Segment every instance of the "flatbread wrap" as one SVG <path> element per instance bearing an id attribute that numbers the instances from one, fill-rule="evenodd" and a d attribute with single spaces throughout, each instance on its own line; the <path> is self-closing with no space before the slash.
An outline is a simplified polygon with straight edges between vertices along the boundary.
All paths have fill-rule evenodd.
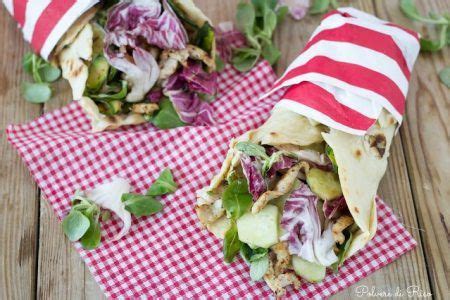
<path id="1" fill-rule="evenodd" d="M 391 111 L 392 106 L 377 102 L 377 97 L 385 95 L 381 91 L 377 96 L 368 97 L 368 89 L 361 93 L 361 88 L 365 83 L 359 80 L 359 87 L 353 81 L 355 65 L 343 65 L 341 61 L 352 60 L 368 69 L 367 58 L 354 59 L 352 52 L 340 53 L 340 57 L 323 64 L 323 52 L 320 46 L 329 42 L 328 30 L 334 26 L 329 17 L 339 24 L 339 37 L 346 48 L 349 41 L 356 44 L 371 22 L 388 26 L 371 16 L 353 9 L 340 9 L 323 20 L 303 52 L 289 67 L 285 73 L 275 84 L 272 91 L 288 87 L 264 124 L 232 140 L 224 162 L 218 174 L 212 178 L 210 185 L 198 191 L 195 209 L 199 220 L 203 226 L 218 238 L 223 239 L 223 259 L 229 263 L 239 255 L 250 265 L 250 276 L 252 280 L 264 280 L 277 297 L 283 295 L 287 286 L 299 287 L 301 279 L 313 283 L 321 281 L 326 275 L 327 268 L 338 272 L 344 262 L 364 248 L 377 232 L 377 189 L 386 170 L 392 141 L 401 120 L 397 111 Z M 409 53 L 413 53 L 413 63 L 418 51 L 417 37 L 411 35 Z M 347 22 L 357 25 L 365 29 L 346 32 L 342 29 Z M 341 45 L 336 43 L 330 52 L 332 57 Z M 335 68 L 340 72 L 332 75 L 324 73 Z M 380 84 L 391 79 L 380 76 Z M 398 56 L 398 61 L 405 62 L 405 57 Z M 323 39 L 314 38 L 322 35 Z"/>
<path id="2" fill-rule="evenodd" d="M 24 36 L 43 57 L 62 70 L 62 77 L 69 82 L 74 100 L 78 100 L 91 121 L 93 132 L 117 128 L 123 125 L 139 124 L 149 122 L 160 128 L 172 128 L 187 125 L 204 125 L 213 123 L 212 109 L 209 104 L 216 96 L 217 80 L 215 61 L 216 46 L 214 29 L 210 20 L 195 4 L 192 0 L 137 0 L 77 1 L 69 3 L 59 0 L 54 0 L 47 4 L 36 1 L 18 1 L 13 8 L 6 6 L 23 27 Z M 26 18 L 24 22 L 19 22 L 21 8 Z M 43 40 L 40 44 L 36 41 L 40 38 Z"/>

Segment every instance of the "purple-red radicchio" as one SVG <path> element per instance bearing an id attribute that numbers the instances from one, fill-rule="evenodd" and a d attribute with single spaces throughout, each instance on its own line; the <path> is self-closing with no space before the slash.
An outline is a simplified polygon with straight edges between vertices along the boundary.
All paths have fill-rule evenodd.
<path id="1" fill-rule="evenodd" d="M 258 162 L 256 158 L 243 154 L 242 154 L 240 159 L 243 172 L 246 178 L 248 183 L 249 191 L 252 195 L 254 202 L 267 190 L 267 186 L 265 181 L 261 173 L 261 169 L 262 165 Z"/>
<path id="2" fill-rule="evenodd" d="M 315 263 L 326 266 L 333 264 L 338 259 L 333 250 L 335 243 L 331 230 L 331 223 L 322 233 L 321 223 L 317 209 L 318 198 L 309 188 L 306 184 L 301 183 L 300 187 L 293 192 L 286 201 L 281 222 L 281 226 L 285 233 L 281 236 L 280 240 L 287 241 L 289 253 L 293 255 L 297 255 L 303 259 Z"/>

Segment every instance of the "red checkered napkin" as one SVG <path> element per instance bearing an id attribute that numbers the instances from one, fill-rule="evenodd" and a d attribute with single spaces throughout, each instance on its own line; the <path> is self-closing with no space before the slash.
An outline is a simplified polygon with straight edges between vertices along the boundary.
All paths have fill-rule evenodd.
<path id="1" fill-rule="evenodd" d="M 200 227 L 194 209 L 195 201 L 195 191 L 209 183 L 210 178 L 218 172 L 226 152 L 230 139 L 260 125 L 268 116 L 270 110 L 282 94 L 278 93 L 259 101 L 259 96 L 267 90 L 275 80 L 275 75 L 268 63 L 262 62 L 245 76 L 228 67 L 220 76 L 219 97 L 213 104 L 217 112 L 218 125 L 208 127 L 186 127 L 170 130 L 156 130 L 149 124 L 131 127 L 111 132 L 91 133 L 89 122 L 78 104 L 74 103 L 39 118 L 25 125 L 9 126 L 7 130 L 8 138 L 25 162 L 38 185 L 60 219 L 65 216 L 70 207 L 70 198 L 76 189 L 89 189 L 116 176 L 129 180 L 136 192 L 143 193 L 165 167 L 171 168 L 179 187 L 175 194 L 163 198 L 164 206 L 163 212 L 151 217 L 134 218 L 130 233 L 117 242 L 110 240 L 120 229 L 120 222 L 114 218 L 103 226 L 103 241 L 100 247 L 92 251 L 84 251 L 78 243 L 74 245 L 104 292 L 109 297 L 136 297 L 140 296 L 198 298 L 203 297 L 267 297 L 271 295 L 269 288 L 262 282 L 255 283 L 250 280 L 248 267 L 240 260 L 228 265 L 223 262 L 221 250 L 222 242 Z M 304 284 L 299 292 L 289 291 L 287 296 L 303 298 L 323 298 L 341 290 L 389 263 L 416 245 L 415 241 L 384 203 L 378 200 L 378 233 L 364 250 L 348 260 L 337 275 L 329 275 L 321 284 Z"/>

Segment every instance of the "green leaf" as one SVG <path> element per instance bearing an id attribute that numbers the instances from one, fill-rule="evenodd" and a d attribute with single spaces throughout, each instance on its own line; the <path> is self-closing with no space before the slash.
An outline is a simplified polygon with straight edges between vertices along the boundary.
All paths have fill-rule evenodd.
<path id="1" fill-rule="evenodd" d="M 250 276 L 253 281 L 257 281 L 263 278 L 264 274 L 266 273 L 269 266 L 269 259 L 267 254 L 255 261 L 251 262 L 250 267 Z"/>
<path id="2" fill-rule="evenodd" d="M 236 223 L 233 222 L 232 226 L 230 228 L 225 234 L 223 244 L 223 253 L 225 262 L 230 263 L 234 260 L 234 258 L 239 251 L 241 246 L 241 242 L 238 237 L 238 233 Z"/>
<path id="3" fill-rule="evenodd" d="M 440 71 L 439 75 L 441 82 L 445 84 L 449 89 L 450 87 L 450 67 L 447 67 Z"/>
<path id="4" fill-rule="evenodd" d="M 121 100 L 125 98 L 128 92 L 128 86 L 127 81 L 123 80 L 121 80 L 120 90 L 117 93 L 117 86 L 110 86 L 108 91 L 106 93 L 94 94 L 89 94 L 89 95 L 92 99 L 99 100 L 105 99 L 106 100 Z"/>
<path id="5" fill-rule="evenodd" d="M 268 249 L 259 247 L 251 250 L 253 250 L 252 256 L 250 258 L 250 262 L 253 262 L 258 260 L 262 258 L 268 254 Z"/>
<path id="6" fill-rule="evenodd" d="M 434 17 L 430 17 L 430 18 L 422 16 L 419 12 L 415 4 L 415 0 L 401 0 L 400 3 L 400 8 L 405 15 L 406 16 L 410 19 L 416 21 L 431 24 L 449 25 L 449 22 L 445 17 L 439 16 L 439 18 Z"/>
<path id="7" fill-rule="evenodd" d="M 125 209 L 134 215 L 138 217 L 151 215 L 161 211 L 163 209 L 163 205 L 159 201 L 155 200 L 152 196 L 128 193 L 122 195 L 121 200 L 125 204 Z"/>
<path id="8" fill-rule="evenodd" d="M 267 172 L 273 165 L 274 164 L 278 162 L 283 155 L 296 158 L 296 155 L 290 152 L 284 151 L 277 151 L 270 156 L 270 158 L 265 160 L 262 167 L 262 173 L 264 177 Z"/>
<path id="9" fill-rule="evenodd" d="M 268 2 L 268 7 L 273 10 L 275 10 L 279 0 L 263 0 Z"/>
<path id="10" fill-rule="evenodd" d="M 84 201 L 78 203 L 73 205 L 72 210 L 75 210 L 83 213 L 83 212 L 92 207 L 92 204 L 84 202 Z"/>
<path id="11" fill-rule="evenodd" d="M 168 129 L 187 125 L 183 122 L 182 122 L 178 114 L 174 108 L 171 101 L 167 98 L 163 98 L 159 104 L 160 108 L 152 119 L 152 123 L 157 127 L 161 129 Z"/>
<path id="12" fill-rule="evenodd" d="M 83 213 L 89 220 L 90 224 L 89 228 L 80 240 L 80 242 L 84 249 L 89 250 L 94 249 L 100 245 L 101 239 L 101 229 L 99 221 L 100 211 L 97 205 L 93 204 L 90 208 L 86 209 Z"/>
<path id="13" fill-rule="evenodd" d="M 426 51 L 433 52 L 441 50 L 447 43 L 447 31 L 448 25 L 444 25 L 440 27 L 440 31 L 439 38 L 438 40 L 433 40 L 422 38 L 420 39 L 421 51 Z"/>
<path id="14" fill-rule="evenodd" d="M 334 9 L 337 9 L 339 6 L 338 1 L 336 0 L 330 0 L 331 7 Z"/>
<path id="15" fill-rule="evenodd" d="M 251 4 L 254 6 L 255 10 L 257 16 L 263 16 L 263 14 L 266 9 L 270 9 L 269 4 L 267 0 L 251 0 Z"/>
<path id="16" fill-rule="evenodd" d="M 87 250 L 91 250 L 96 248 L 100 245 L 101 239 L 101 229 L 100 224 L 99 222 L 92 219 L 91 219 L 90 223 L 90 227 L 80 240 L 80 242 L 83 248 Z"/>
<path id="17" fill-rule="evenodd" d="M 337 173 L 338 171 L 338 167 L 335 158 L 333 149 L 327 144 L 325 150 L 326 154 L 332 163 L 333 169 L 333 171 Z"/>
<path id="18" fill-rule="evenodd" d="M 280 6 L 276 12 L 277 16 L 277 24 L 281 24 L 284 20 L 286 16 L 289 11 L 289 8 L 286 6 Z"/>
<path id="19" fill-rule="evenodd" d="M 115 115 L 121 112 L 122 108 L 123 105 L 124 107 L 124 102 L 120 100 L 99 99 L 98 98 L 97 103 L 104 105 L 99 107 L 101 113 L 109 116 L 114 115 Z"/>
<path id="20" fill-rule="evenodd" d="M 262 50 L 262 54 L 263 58 L 267 60 L 271 65 L 273 65 L 277 62 L 281 55 L 281 52 L 271 43 L 269 43 L 263 42 Z"/>
<path id="21" fill-rule="evenodd" d="M 62 223 L 63 230 L 65 234 L 69 239 L 69 240 L 73 242 L 78 240 L 86 233 L 90 226 L 90 220 L 80 212 L 76 210 L 72 210 L 64 219 Z"/>
<path id="22" fill-rule="evenodd" d="M 239 71 L 242 72 L 246 72 L 253 68 L 254 66 L 257 62 L 260 56 L 260 52 L 249 52 L 251 51 L 244 52 L 240 51 L 234 55 L 231 62 L 234 67 Z M 237 49 L 240 50 L 242 49 Z"/>
<path id="23" fill-rule="evenodd" d="M 35 103 L 43 103 L 47 101 L 51 98 L 52 93 L 51 89 L 48 84 L 44 83 L 34 83 L 24 82 L 22 85 L 21 89 L 23 96 L 28 102 Z"/>
<path id="24" fill-rule="evenodd" d="M 118 73 L 118 70 L 115 68 L 111 66 L 110 65 L 109 70 L 107 80 L 108 83 L 113 81 Z"/>
<path id="25" fill-rule="evenodd" d="M 225 66 L 225 65 L 224 61 L 223 61 L 218 53 L 216 53 L 215 57 L 216 71 L 218 72 L 222 72 L 224 70 Z"/>
<path id="26" fill-rule="evenodd" d="M 237 9 L 236 15 L 237 27 L 239 31 L 246 35 L 253 35 L 254 32 L 253 29 L 255 22 L 255 7 L 251 4 L 243 2 L 242 2 L 238 4 Z"/>
<path id="27" fill-rule="evenodd" d="M 41 77 L 44 82 L 50 83 L 55 81 L 59 79 L 61 75 L 61 71 L 59 68 L 55 67 L 48 63 L 46 63 L 40 68 L 39 72 Z"/>
<path id="28" fill-rule="evenodd" d="M 42 80 L 40 76 L 39 70 L 43 61 L 40 57 L 34 54 L 33 53 L 32 60 L 32 64 L 31 62 L 32 70 L 32 74 L 33 78 L 36 83 L 42 83 Z"/>
<path id="29" fill-rule="evenodd" d="M 22 61 L 23 68 L 25 71 L 27 73 L 31 75 L 32 75 L 33 69 L 33 56 L 34 54 L 30 52 L 28 52 L 24 55 L 23 59 L 23 63 Z"/>
<path id="30" fill-rule="evenodd" d="M 208 53 L 211 53 L 213 47 L 214 39 L 214 35 L 215 37 L 214 31 L 211 25 L 207 22 L 205 22 L 201 28 L 198 31 L 195 38 L 195 45 L 199 46 L 200 48 L 204 50 Z"/>
<path id="31" fill-rule="evenodd" d="M 269 157 L 266 153 L 265 149 L 263 146 L 247 141 L 243 141 L 245 142 L 238 142 L 235 146 L 236 149 L 241 152 L 250 156 L 260 157 L 264 159 L 269 159 Z"/>
<path id="32" fill-rule="evenodd" d="M 340 266 L 344 263 L 345 259 L 345 255 L 346 255 L 353 240 L 353 234 L 347 230 L 346 230 L 343 232 L 346 238 L 346 241 L 341 245 L 339 245 L 338 249 L 338 261 L 334 264 L 332 266 L 332 270 L 333 268 L 334 272 L 337 272 Z"/>
<path id="33" fill-rule="evenodd" d="M 259 247 L 254 249 L 251 248 L 251 247 L 244 243 L 242 243 L 240 250 L 240 254 L 243 259 L 249 264 L 260 259 L 268 254 L 268 249 Z"/>
<path id="34" fill-rule="evenodd" d="M 154 196 L 158 196 L 166 194 L 175 192 L 177 188 L 178 188 L 176 183 L 173 178 L 173 176 L 170 169 L 166 168 L 167 169 L 164 169 L 156 180 L 147 191 L 147 195 Z"/>
<path id="35" fill-rule="evenodd" d="M 330 0 L 314 0 L 312 5 L 309 10 L 309 13 L 314 15 L 315 14 L 319 14 L 323 13 L 327 11 L 330 5 Z"/>
<path id="36" fill-rule="evenodd" d="M 250 259 L 251 259 L 253 253 L 253 249 L 249 247 L 246 243 L 242 243 L 240 249 L 240 255 L 244 260 L 245 262 L 250 263 Z"/>
<path id="37" fill-rule="evenodd" d="M 248 185 L 246 180 L 237 180 L 233 181 L 226 187 L 222 196 L 222 200 L 224 209 L 229 213 L 234 220 L 236 220 L 248 211 L 252 205 L 252 195 L 248 191 Z"/>
<path id="38" fill-rule="evenodd" d="M 267 38 L 271 39 L 274 30 L 275 30 L 277 23 L 277 17 L 276 13 L 272 10 L 270 9 L 266 9 L 264 13 L 264 25 L 263 30 L 264 34 Z"/>

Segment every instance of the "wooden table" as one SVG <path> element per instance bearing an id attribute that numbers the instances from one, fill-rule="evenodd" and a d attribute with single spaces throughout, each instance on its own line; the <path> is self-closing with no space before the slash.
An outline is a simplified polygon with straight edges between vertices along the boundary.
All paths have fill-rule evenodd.
<path id="1" fill-rule="evenodd" d="M 338 299 L 356 298 L 355 287 L 361 285 L 383 289 L 405 289 L 409 286 L 419 286 L 424 292 L 430 292 L 438 299 L 449 298 L 450 258 L 449 250 L 450 196 L 449 106 L 450 90 L 439 82 L 437 73 L 443 68 L 450 65 L 450 52 L 448 48 L 435 54 L 421 54 L 415 66 L 408 97 L 406 117 L 399 133 L 394 139 L 388 170 L 381 184 L 380 193 L 418 242 L 416 249 L 334 297 Z M 54 99 L 43 105 L 27 103 L 19 94 L 21 82 L 31 80 L 21 69 L 22 56 L 30 47 L 24 43 L 15 23 L 2 6 L 0 17 L 0 120 L 1 127 L 0 150 L 0 270 L 0 299 L 52 298 L 57 299 L 96 299 L 104 296 L 69 241 L 64 236 L 56 218 L 17 154 L 7 142 L 4 131 L 8 124 L 27 122 L 68 103 L 70 96 L 68 85 L 64 82 L 57 83 Z M 320 20 L 319 16 L 309 16 L 298 22 L 289 18 L 277 30 L 275 40 L 283 54 L 276 68 L 279 75 L 303 46 Z M 346 3 L 387 20 L 424 32 L 426 28 L 412 22 L 403 16 L 398 7 L 398 1 L 360 0 Z M 198 4 L 215 23 L 234 19 L 235 9 L 239 0 L 196 0 Z M 421 12 L 450 12 L 450 0 L 418 1 Z"/>

